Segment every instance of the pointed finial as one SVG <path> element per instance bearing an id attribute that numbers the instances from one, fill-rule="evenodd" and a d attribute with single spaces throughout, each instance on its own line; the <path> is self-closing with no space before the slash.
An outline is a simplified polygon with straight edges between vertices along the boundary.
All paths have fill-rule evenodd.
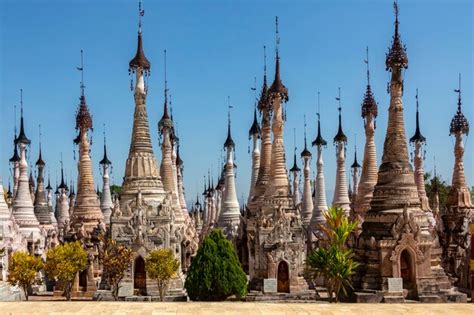
<path id="1" fill-rule="evenodd" d="M 363 61 L 365 62 L 367 66 L 367 71 L 366 69 L 367 75 L 367 85 L 370 85 L 370 77 L 369 60 L 369 49 L 367 45 L 366 50 L 366 59 Z"/>
<path id="2" fill-rule="evenodd" d="M 416 98 L 416 128 L 414 136 L 411 139 L 410 137 L 410 142 L 413 143 L 418 142 L 422 143 L 422 144 L 426 142 L 426 138 L 421 134 L 419 122 L 419 111 L 418 92 L 418 87 L 416 90 L 415 100 Z"/>
<path id="3" fill-rule="evenodd" d="M 339 86 L 338 91 L 338 97 L 336 97 L 336 99 L 338 102 L 339 122 L 338 132 L 334 138 L 334 143 L 347 143 L 347 138 L 342 129 L 342 116 L 341 112 L 342 112 L 341 100 L 341 96 L 340 92 L 341 88 Z"/>
<path id="4" fill-rule="evenodd" d="M 32 142 L 26 137 L 24 127 L 23 107 L 23 91 L 21 88 L 20 90 L 20 129 L 18 137 L 15 140 L 15 144 L 21 143 L 27 145 L 28 145 Z"/>
<path id="5" fill-rule="evenodd" d="M 138 12 L 139 13 L 138 16 L 138 31 L 141 35 L 142 29 L 141 31 L 142 25 L 142 17 L 143 17 L 145 12 L 142 8 L 142 1 L 139 1 Z"/>
<path id="6" fill-rule="evenodd" d="M 457 111 L 451 122 L 450 127 L 450 135 L 463 134 L 469 135 L 469 123 L 466 117 L 463 115 L 461 105 L 462 107 L 461 96 L 461 74 L 459 74 L 459 88 L 454 90 L 458 95 L 457 110 Z"/>
<path id="7" fill-rule="evenodd" d="M 167 85 L 167 51 L 165 48 L 164 53 L 164 87 L 165 99 L 165 103 L 167 100 L 167 94 L 168 90 Z"/>
<path id="8" fill-rule="evenodd" d="M 42 158 L 41 138 L 42 135 L 41 130 L 41 124 L 38 125 L 39 129 L 39 154 L 37 162 L 36 160 L 36 165 L 42 167 L 46 166 L 45 165 L 45 163 Z"/>
<path id="9" fill-rule="evenodd" d="M 67 189 L 67 185 L 65 184 L 64 175 L 63 158 L 62 151 L 60 154 L 61 176 L 61 182 L 59 186 L 57 187 L 63 189 Z"/>
<path id="10" fill-rule="evenodd" d="M 357 156 L 357 150 L 356 133 L 354 136 L 355 140 L 354 149 L 354 161 L 352 165 L 351 164 L 351 168 L 352 168 L 356 169 L 361 167 L 362 166 L 358 163 Z"/>
<path id="11" fill-rule="evenodd" d="M 263 46 L 264 52 L 264 80 L 266 84 L 267 69 L 266 58 L 266 45 Z"/>
<path id="12" fill-rule="evenodd" d="M 309 158 L 311 157 L 311 153 L 307 148 L 307 141 L 306 126 L 307 128 L 306 119 L 306 115 L 304 115 L 304 148 L 301 154 L 301 157 L 304 158 Z"/>
<path id="13" fill-rule="evenodd" d="M 275 23 L 276 33 L 275 31 L 276 37 L 276 58 L 279 59 L 279 46 L 280 42 L 279 31 L 278 25 L 279 27 L 278 20 L 278 16 L 276 16 L 275 19 Z"/>
<path id="14" fill-rule="evenodd" d="M 328 145 L 327 144 L 327 143 L 323 138 L 321 135 L 320 120 L 320 93 L 319 91 L 317 92 L 318 98 L 318 106 L 317 119 L 318 117 L 317 126 L 317 135 L 316 139 L 312 142 L 312 146 L 316 146 L 320 147 Z"/>
<path id="15" fill-rule="evenodd" d="M 81 73 L 81 80 L 80 84 L 81 96 L 84 96 L 84 91 L 85 87 L 84 80 L 84 72 L 83 55 L 83 51 L 81 48 L 80 53 L 81 56 L 80 61 L 80 67 L 76 67 Z"/>
<path id="16" fill-rule="evenodd" d="M 235 147 L 235 144 L 231 136 L 231 118 L 230 111 L 233 106 L 231 106 L 230 101 L 230 96 L 228 96 L 228 128 L 226 142 L 225 140 L 224 147 L 227 148 L 231 148 Z"/>

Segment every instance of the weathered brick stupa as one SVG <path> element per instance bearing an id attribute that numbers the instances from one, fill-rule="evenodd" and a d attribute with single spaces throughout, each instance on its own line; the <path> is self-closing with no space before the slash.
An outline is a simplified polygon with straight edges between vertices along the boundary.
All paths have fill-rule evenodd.
<path id="1" fill-rule="evenodd" d="M 277 280 L 277 292 L 295 293 L 308 287 L 302 276 L 305 257 L 305 235 L 302 225 L 300 215 L 294 204 L 289 187 L 289 180 L 286 168 L 286 162 L 283 138 L 284 122 L 283 103 L 288 101 L 288 91 L 281 81 L 280 72 L 279 39 L 278 32 L 278 17 L 276 21 L 277 39 L 275 77 L 274 81 L 264 97 L 261 106 L 263 114 L 262 129 L 262 150 L 260 169 L 264 174 L 257 181 L 256 192 L 250 210 L 255 219 L 248 227 L 250 288 L 262 289 L 264 279 Z M 273 134 L 273 140 L 270 151 L 269 144 L 271 140 L 269 132 L 270 126 L 270 111 L 272 115 L 271 127 Z M 270 166 L 268 169 L 268 154 L 270 154 Z M 268 180 L 264 185 L 263 179 Z"/>
<path id="2" fill-rule="evenodd" d="M 90 232 L 96 227 L 99 221 L 103 220 L 103 216 L 100 207 L 95 188 L 90 151 L 90 142 L 88 133 L 93 127 L 92 117 L 87 106 L 84 90 L 84 82 L 82 79 L 81 84 L 81 92 L 80 101 L 76 115 L 76 129 L 79 133 L 74 142 L 79 148 L 78 177 L 76 201 L 71 216 L 71 228 L 78 230 L 83 226 L 85 231 Z M 80 70 L 84 73 L 82 64 Z M 82 50 L 81 52 L 81 60 L 82 58 Z"/>
<path id="3" fill-rule="evenodd" d="M 356 252 L 362 265 L 355 279 L 356 288 L 360 289 L 373 290 L 387 301 L 403 301 L 403 298 L 417 299 L 423 302 L 445 301 L 452 285 L 439 264 L 439 247 L 436 242 L 435 232 L 430 228 L 426 212 L 422 210 L 412 167 L 409 160 L 403 115 L 402 95 L 403 91 L 403 70 L 408 67 L 408 57 L 399 35 L 398 6 L 395 2 L 395 31 L 392 45 L 386 57 L 387 70 L 391 71 L 390 100 L 387 131 L 383 151 L 382 163 L 379 168 L 378 180 L 373 193 L 370 209 L 366 214 Z M 388 287 L 390 278 L 402 278 L 403 286 L 403 293 L 393 293 L 393 288 Z"/>
<path id="4" fill-rule="evenodd" d="M 459 82 L 459 87 L 456 91 L 458 95 L 457 111 L 450 124 L 450 134 L 455 137 L 454 153 L 455 159 L 451 186 L 446 203 L 446 209 L 443 209 L 442 218 L 443 225 L 440 239 L 443 249 L 443 266 L 449 276 L 453 278 L 455 284 L 467 292 L 469 288 L 469 269 L 474 270 L 474 265 L 469 265 L 469 248 L 471 245 L 472 230 L 470 231 L 469 223 L 474 221 L 474 207 L 471 199 L 471 195 L 466 183 L 464 168 L 464 150 L 463 135 L 468 135 L 469 131 L 469 123 L 467 119 L 463 114 L 461 108 L 462 104 L 461 99 L 461 82 Z M 473 284 L 471 281 L 470 285 L 472 289 Z M 471 252 L 474 250 L 471 246 Z"/>

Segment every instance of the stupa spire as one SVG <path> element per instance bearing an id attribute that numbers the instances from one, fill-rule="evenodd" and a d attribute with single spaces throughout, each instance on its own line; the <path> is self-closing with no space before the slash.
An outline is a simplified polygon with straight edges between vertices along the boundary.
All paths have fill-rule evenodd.
<path id="1" fill-rule="evenodd" d="M 104 131 L 103 136 L 104 140 L 104 154 L 103 158 L 99 163 L 102 168 L 102 174 L 103 186 L 100 203 L 100 207 L 104 218 L 104 223 L 109 226 L 110 222 L 110 217 L 112 213 L 114 206 L 110 189 L 110 174 L 109 176 L 111 162 L 107 156 L 107 151 L 105 129 L 105 123 L 104 126 Z"/>
<path id="2" fill-rule="evenodd" d="M 136 54 L 129 64 L 129 71 L 131 75 L 135 75 L 134 99 L 135 105 L 133 123 L 129 153 L 125 167 L 125 171 L 120 202 L 120 208 L 125 209 L 130 202 L 135 200 L 140 190 L 142 196 L 146 200 L 155 199 L 153 200 L 161 199 L 164 195 L 163 185 L 160 178 L 159 170 L 153 150 L 151 140 L 146 103 L 146 99 L 148 88 L 145 84 L 145 77 L 150 76 L 151 64 L 145 56 L 143 49 L 142 27 L 144 12 L 142 8 L 141 2 L 139 2 L 138 13 L 138 42 Z"/>
<path id="3" fill-rule="evenodd" d="M 19 148 L 19 153 L 20 159 L 18 162 L 18 179 L 17 190 L 14 197 L 13 204 L 13 215 L 19 227 L 21 233 L 26 237 L 30 239 L 35 243 L 40 237 L 39 223 L 35 215 L 31 192 L 30 191 L 28 173 L 28 163 L 26 157 L 27 146 L 32 142 L 25 135 L 23 111 L 23 94 L 21 89 L 20 91 L 20 104 L 21 108 L 20 131 L 15 143 Z M 37 248 L 34 250 L 41 250 L 43 249 Z"/>
<path id="4" fill-rule="evenodd" d="M 255 193 L 255 187 L 258 179 L 260 164 L 260 156 L 259 140 L 261 132 L 257 117 L 257 104 L 255 104 L 253 122 L 249 131 L 249 140 L 252 139 L 252 170 L 251 179 L 248 198 L 247 203 L 251 202 Z M 256 92 L 256 85 L 254 89 Z"/>
<path id="5" fill-rule="evenodd" d="M 429 201 L 426 193 L 425 186 L 424 172 L 423 163 L 424 157 L 423 146 L 426 142 L 426 138 L 421 134 L 419 120 L 419 108 L 418 93 L 418 89 L 416 89 L 416 124 L 415 133 L 410 139 L 410 143 L 414 145 L 414 172 L 415 182 L 417 187 L 422 209 L 426 211 L 430 211 Z"/>
<path id="6" fill-rule="evenodd" d="M 339 122 L 338 131 L 334 139 L 334 144 L 336 148 L 337 165 L 335 186 L 334 193 L 333 201 L 332 203 L 333 207 L 338 207 L 342 208 L 345 212 L 348 217 L 350 213 L 350 201 L 348 193 L 348 187 L 346 175 L 345 162 L 346 156 L 345 152 L 346 150 L 347 138 L 343 131 L 342 126 L 342 113 L 341 99 L 340 88 L 338 88 L 338 97 L 336 97 L 338 104 Z"/>
<path id="7" fill-rule="evenodd" d="M 293 166 L 289 170 L 292 174 L 293 179 L 292 180 L 292 193 L 294 206 L 300 203 L 301 201 L 300 191 L 299 184 L 299 174 L 301 170 L 298 166 L 297 163 L 297 158 L 296 151 L 297 153 L 296 140 L 296 129 L 293 130 L 294 135 Z"/>
<path id="8" fill-rule="evenodd" d="M 224 194 L 222 200 L 222 208 L 219 214 L 218 221 L 218 225 L 222 228 L 229 239 L 235 238 L 237 235 L 237 231 L 240 221 L 240 208 L 236 191 L 234 167 L 235 167 L 233 154 L 235 149 L 235 144 L 231 136 L 231 118 L 230 111 L 232 107 L 229 99 L 228 106 L 228 124 L 227 137 L 224 146 L 227 156 L 225 167 L 225 183 Z"/>
<path id="9" fill-rule="evenodd" d="M 38 220 L 41 225 L 47 225 L 52 223 L 45 190 L 44 183 L 44 171 L 45 163 L 42 157 L 41 142 L 41 125 L 39 125 L 39 155 L 36 164 L 38 170 L 37 177 L 37 184 L 35 193 L 34 204 L 34 208 L 35 214 Z"/>
<path id="10" fill-rule="evenodd" d="M 289 180 L 286 168 L 286 162 L 283 135 L 284 133 L 284 124 L 283 103 L 288 102 L 288 90 L 283 84 L 280 77 L 280 62 L 279 47 L 280 41 L 278 25 L 278 18 L 277 16 L 275 21 L 276 27 L 276 53 L 275 60 L 276 64 L 275 69 L 275 78 L 268 92 L 271 102 L 273 111 L 272 120 L 272 125 L 273 139 L 271 155 L 271 168 L 269 185 L 265 192 L 265 196 L 289 196 Z"/>
<path id="11" fill-rule="evenodd" d="M 324 212 L 328 209 L 326 198 L 325 184 L 324 171 L 324 165 L 322 152 L 324 147 L 326 147 L 327 143 L 324 139 L 321 134 L 320 113 L 320 92 L 318 92 L 318 102 L 317 125 L 317 137 L 312 143 L 313 146 L 316 146 L 317 152 L 316 170 L 317 169 L 315 184 L 315 188 L 314 207 L 311 222 L 311 230 L 317 233 L 319 225 L 325 222 Z"/>
<path id="12" fill-rule="evenodd" d="M 307 148 L 306 122 L 306 116 L 304 116 L 304 148 L 300 155 L 303 160 L 304 164 L 303 172 L 304 178 L 302 201 L 301 214 L 303 226 L 309 226 L 312 216 L 314 206 L 313 202 L 311 184 L 311 170 L 310 165 L 312 154 Z"/>
<path id="13" fill-rule="evenodd" d="M 366 58 L 364 61 L 367 67 L 367 84 L 361 108 L 361 115 L 364 121 L 365 137 L 365 142 L 363 164 L 359 184 L 357 191 L 353 190 L 356 194 L 355 202 L 353 206 L 359 222 L 362 222 L 366 211 L 370 208 L 370 204 L 373 194 L 373 190 L 377 182 L 377 171 L 376 149 L 374 137 L 376 126 L 376 118 L 378 114 L 378 106 L 375 100 L 371 88 L 370 81 L 369 50 L 367 46 L 366 51 Z"/>
<path id="14" fill-rule="evenodd" d="M 450 135 L 455 136 L 455 148 L 454 146 L 455 163 L 453 172 L 451 189 L 448 194 L 446 205 L 447 209 L 455 213 L 460 213 L 467 210 L 464 209 L 472 209 L 474 208 L 466 182 L 464 168 L 464 150 L 463 135 L 469 135 L 469 122 L 462 112 L 461 87 L 461 74 L 459 74 L 459 87 L 453 91 L 458 94 L 457 109 L 456 113 L 451 121 L 450 128 Z"/>
<path id="15" fill-rule="evenodd" d="M 103 220 L 103 216 L 100 207 L 99 203 L 95 194 L 95 185 L 94 181 L 92 163 L 90 155 L 90 147 L 91 143 L 88 136 L 89 130 L 93 130 L 93 121 L 87 105 L 84 89 L 83 73 L 84 75 L 83 52 L 81 49 L 81 67 L 77 69 L 81 71 L 81 92 L 80 101 L 76 115 L 76 131 L 79 133 L 74 142 L 79 147 L 78 178 L 76 201 L 72 211 L 71 220 L 71 224 L 73 228 L 78 229 L 82 226 L 89 232 L 96 228 L 98 220 Z"/>
<path id="16" fill-rule="evenodd" d="M 354 147 L 354 161 L 351 166 L 352 184 L 353 189 L 351 199 L 353 209 L 354 207 L 357 199 L 357 195 L 361 170 L 361 166 L 358 162 L 357 157 L 357 144 L 355 144 Z"/>

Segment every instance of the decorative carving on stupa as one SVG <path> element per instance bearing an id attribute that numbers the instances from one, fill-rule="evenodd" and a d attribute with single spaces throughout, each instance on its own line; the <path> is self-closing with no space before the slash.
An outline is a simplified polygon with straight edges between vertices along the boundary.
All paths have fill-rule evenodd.
<path id="1" fill-rule="evenodd" d="M 339 114 L 338 119 L 339 119 L 338 132 L 334 138 L 333 142 L 336 148 L 336 157 L 337 163 L 334 194 L 332 204 L 333 207 L 337 207 L 342 208 L 347 216 L 351 215 L 350 214 L 350 203 L 348 186 L 345 167 L 346 153 L 347 137 L 344 133 L 342 127 L 342 117 L 341 113 L 342 109 L 341 104 L 340 88 L 339 87 L 338 97 L 335 97 L 339 104 L 338 109 Z"/>
<path id="2" fill-rule="evenodd" d="M 71 216 L 71 227 L 77 229 L 83 226 L 86 231 L 91 232 L 97 226 L 97 222 L 103 220 L 102 212 L 97 198 L 94 181 L 92 163 L 90 153 L 90 148 L 91 142 L 89 138 L 89 132 L 93 127 L 93 121 L 87 105 L 84 91 L 85 87 L 83 78 L 84 68 L 82 60 L 82 49 L 81 52 L 81 65 L 80 70 L 82 75 L 81 84 L 81 89 L 80 102 L 76 114 L 76 124 L 75 128 L 79 135 L 74 139 L 74 143 L 79 146 L 79 157 L 78 166 L 77 189 L 76 200 Z"/>
<path id="3" fill-rule="evenodd" d="M 383 292 L 380 298 L 387 300 L 395 298 L 388 291 L 388 278 L 402 278 L 403 291 L 396 299 L 402 300 L 406 298 L 432 302 L 446 300 L 445 294 L 453 287 L 439 263 L 440 259 L 440 250 L 435 232 L 431 229 L 426 212 L 422 210 L 414 175 L 409 159 L 403 115 L 403 70 L 408 67 L 408 60 L 405 49 L 401 42 L 399 31 L 398 6 L 395 1 L 395 29 L 392 45 L 386 57 L 387 70 L 391 72 L 390 91 L 390 104 L 388 110 L 388 123 L 383 152 L 382 163 L 379 168 L 377 180 L 369 210 L 365 214 L 362 232 L 358 238 L 355 253 L 361 265 L 353 279 L 356 290 L 375 290 Z"/>
<path id="4" fill-rule="evenodd" d="M 467 186 L 464 169 L 464 149 L 463 136 L 469 134 L 469 122 L 462 112 L 461 89 L 461 76 L 459 76 L 459 88 L 454 91 L 458 94 L 457 111 L 450 123 L 450 135 L 455 136 L 454 155 L 455 157 L 451 188 L 449 190 L 446 202 L 446 208 L 442 214 L 443 230 L 440 236 L 440 240 L 443 248 L 443 265 L 448 275 L 453 278 L 455 285 L 469 290 L 469 265 L 472 228 L 468 225 L 473 222 L 474 214 L 474 207 L 472 201 L 470 192 Z"/>

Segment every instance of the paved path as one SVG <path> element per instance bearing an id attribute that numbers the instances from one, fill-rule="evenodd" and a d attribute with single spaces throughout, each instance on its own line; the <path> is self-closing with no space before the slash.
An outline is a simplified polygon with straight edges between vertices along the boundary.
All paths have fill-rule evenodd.
<path id="1" fill-rule="evenodd" d="M 0 302 L 0 314 L 90 314 L 94 315 L 105 314 L 212 314 L 220 315 L 233 314 L 242 314 L 246 315 L 257 314 L 269 314 L 273 315 L 294 314 L 350 315 L 354 314 L 375 315 L 392 315 L 406 314 L 415 315 L 444 314 L 448 315 L 459 314 L 474 314 L 474 304 L 345 304 L 297 303 L 263 303 L 241 302 L 168 302 L 164 303 L 156 302 L 66 302 L 39 301 L 35 302 Z"/>

